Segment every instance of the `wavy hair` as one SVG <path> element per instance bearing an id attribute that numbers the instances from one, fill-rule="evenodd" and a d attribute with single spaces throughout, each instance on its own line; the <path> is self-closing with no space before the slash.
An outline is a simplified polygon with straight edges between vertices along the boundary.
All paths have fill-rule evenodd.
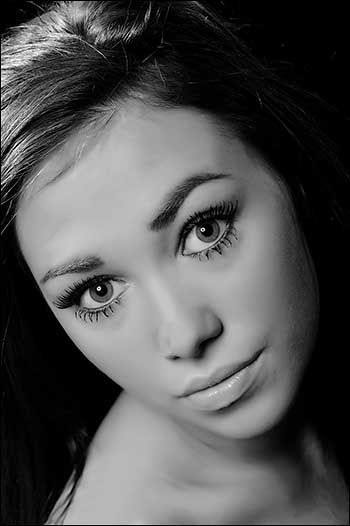
<path id="1" fill-rule="evenodd" d="M 2 401 L 2 523 L 7 524 L 44 524 L 71 476 L 73 483 L 66 505 L 70 502 L 84 466 L 90 441 L 100 422 L 120 392 L 120 388 L 94 367 L 79 351 L 60 326 L 44 300 L 21 254 L 14 225 L 19 199 L 40 174 L 40 165 L 78 130 L 109 118 L 126 99 L 141 98 L 148 104 L 166 108 L 191 107 L 207 112 L 232 129 L 235 135 L 254 150 L 277 171 L 289 190 L 317 272 L 321 302 L 320 326 L 315 349 L 302 386 L 302 410 L 314 423 L 325 443 L 333 447 L 342 466 L 346 448 L 343 425 L 335 415 L 334 408 L 344 397 L 341 380 L 346 374 L 334 368 L 335 357 L 343 358 L 345 315 L 339 300 L 347 273 L 343 249 L 350 226 L 346 198 L 349 187 L 349 179 L 334 142 L 325 132 L 329 108 L 316 96 L 301 89 L 253 56 L 241 37 L 239 22 L 225 15 L 220 1 L 159 1 L 119 0 L 114 1 L 62 1 L 52 3 L 33 19 L 7 31 L 2 40 L 2 96 L 1 149 L 2 155 L 1 204 L 1 253 L 3 293 L 2 310 L 2 362 L 4 379 Z M 325 393 L 324 382 L 335 384 Z"/>

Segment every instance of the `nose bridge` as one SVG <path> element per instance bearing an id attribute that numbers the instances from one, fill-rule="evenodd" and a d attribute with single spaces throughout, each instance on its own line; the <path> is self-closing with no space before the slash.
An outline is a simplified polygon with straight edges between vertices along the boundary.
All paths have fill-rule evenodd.
<path id="1" fill-rule="evenodd" d="M 163 356 L 170 359 L 185 358 L 197 356 L 203 351 L 203 344 L 206 340 L 214 338 L 219 335 L 222 329 L 222 325 L 220 320 L 212 307 L 205 302 L 203 297 L 193 289 L 176 278 L 170 279 L 158 275 L 152 282 L 151 288 L 152 302 L 155 308 L 155 333 L 156 345 Z"/>

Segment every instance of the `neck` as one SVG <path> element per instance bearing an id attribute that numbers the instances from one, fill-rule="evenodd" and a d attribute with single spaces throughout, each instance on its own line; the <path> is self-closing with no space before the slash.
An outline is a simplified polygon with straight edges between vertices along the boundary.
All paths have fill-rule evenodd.
<path id="1" fill-rule="evenodd" d="M 158 485 L 159 491 L 180 503 L 181 507 L 195 511 L 196 516 L 203 516 L 203 520 L 217 509 L 223 521 L 225 516 L 235 517 L 236 510 L 240 510 L 238 519 L 267 515 L 270 510 L 293 508 L 304 499 L 310 485 L 312 466 L 305 445 L 309 442 L 310 434 L 305 423 L 292 411 L 280 425 L 264 435 L 248 440 L 232 440 L 215 438 L 181 425 L 160 414 L 145 407 L 136 400 L 125 394 L 116 405 L 114 418 L 112 409 L 109 420 L 119 422 L 118 429 L 108 433 L 112 437 L 124 435 L 126 446 L 138 455 L 141 463 L 148 459 L 147 469 L 152 469 L 151 479 Z"/>
<path id="2" fill-rule="evenodd" d="M 306 424 L 292 414 L 272 430 L 254 438 L 244 439 L 231 439 L 216 436 L 157 415 L 152 415 L 162 430 L 162 441 L 157 447 L 161 447 L 165 458 L 164 464 L 167 468 L 169 476 L 182 483 L 199 487 L 205 482 L 208 486 L 222 486 L 226 484 L 230 487 L 242 484 L 242 478 L 256 477 L 260 474 L 275 470 L 280 473 L 284 466 L 292 465 L 304 468 L 307 463 L 305 455 L 305 441 L 308 434 Z"/>

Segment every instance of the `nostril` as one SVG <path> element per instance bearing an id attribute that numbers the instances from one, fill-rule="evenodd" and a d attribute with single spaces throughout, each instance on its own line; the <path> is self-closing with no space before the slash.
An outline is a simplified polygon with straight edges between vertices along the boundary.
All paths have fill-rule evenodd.
<path id="1" fill-rule="evenodd" d="M 195 354 L 195 358 L 199 358 L 205 355 L 207 349 L 216 339 L 220 337 L 223 332 L 223 324 L 222 326 L 221 322 L 216 331 L 213 335 L 206 338 L 200 341 L 198 345 Z"/>
<path id="2" fill-rule="evenodd" d="M 224 330 L 223 325 L 219 319 L 218 322 L 215 327 L 216 328 L 211 327 L 211 332 L 206 334 L 206 336 L 198 338 L 197 344 L 193 345 L 191 355 L 191 357 L 198 360 L 206 355 L 206 351 L 215 340 L 220 337 Z M 180 351 L 180 355 L 176 354 L 176 350 L 173 352 L 169 351 L 167 358 L 173 361 L 177 360 L 182 356 Z"/>
<path id="3" fill-rule="evenodd" d="M 177 355 L 173 355 L 169 354 L 171 355 L 167 356 L 168 359 L 172 361 L 178 360 L 180 357 Z"/>
<path id="4" fill-rule="evenodd" d="M 211 312 L 196 311 L 195 315 L 189 316 L 181 313 L 182 318 L 175 324 L 173 319 L 170 323 L 164 323 L 157 327 L 157 344 L 162 354 L 165 359 L 174 361 L 180 358 L 200 358 L 208 352 L 210 344 L 216 340 L 223 332 L 223 325 L 220 319 Z"/>

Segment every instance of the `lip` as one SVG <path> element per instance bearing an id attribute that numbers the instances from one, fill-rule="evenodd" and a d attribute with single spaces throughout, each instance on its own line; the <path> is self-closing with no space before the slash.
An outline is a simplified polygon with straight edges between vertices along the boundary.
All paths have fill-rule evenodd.
<path id="1" fill-rule="evenodd" d="M 208 377 L 196 377 L 192 380 L 189 383 L 182 393 L 178 396 L 182 398 L 186 397 L 198 392 L 205 390 L 222 382 L 226 379 L 236 374 L 243 369 L 252 364 L 258 359 L 263 350 L 264 349 L 260 349 L 252 358 L 243 362 L 227 365 L 222 366 L 217 369 L 213 374 Z"/>

